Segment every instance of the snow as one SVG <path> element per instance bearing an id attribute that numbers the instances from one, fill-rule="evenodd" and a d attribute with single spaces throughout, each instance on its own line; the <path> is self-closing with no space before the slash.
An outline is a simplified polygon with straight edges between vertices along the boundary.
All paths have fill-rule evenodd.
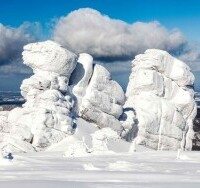
<path id="1" fill-rule="evenodd" d="M 188 66 L 179 60 L 173 57 L 165 51 L 153 49 L 149 49 L 143 54 L 137 55 L 132 63 L 132 72 L 130 76 L 126 94 L 127 99 L 124 106 L 124 113 L 120 120 L 124 127 L 123 137 L 127 139 L 127 140 L 136 139 L 137 144 L 141 144 L 157 150 L 176 150 L 180 148 L 188 150 L 192 150 L 193 128 L 193 121 L 196 115 L 196 106 L 194 98 L 194 92 L 192 88 L 194 81 L 194 77 Z"/>
<path id="2" fill-rule="evenodd" d="M 143 54 L 137 56 L 133 62 L 132 72 L 130 76 L 128 87 L 125 95 L 120 85 L 111 78 L 111 74 L 103 66 L 93 63 L 93 56 L 83 53 L 78 56 L 52 41 L 33 43 L 25 46 L 23 54 L 24 63 L 33 69 L 33 75 L 29 78 L 24 80 L 21 86 L 21 92 L 26 101 L 21 108 L 16 108 L 8 112 L 0 110 L 0 187 L 30 188 L 73 187 L 129 187 L 134 188 L 153 187 L 200 187 L 200 153 L 185 151 L 191 150 L 193 136 L 193 120 L 196 114 L 196 106 L 194 100 L 194 92 L 192 88 L 194 77 L 187 65 L 163 51 L 154 49 L 148 50 Z M 14 158 L 7 159 L 11 151 Z M 154 150 L 175 150 L 171 151 L 152 151 Z"/>
<path id="3" fill-rule="evenodd" d="M 79 55 L 78 61 L 77 65 L 70 78 L 70 85 L 72 89 L 72 93 L 76 96 L 76 113 L 79 113 L 80 107 L 82 102 L 82 98 L 85 96 L 87 87 L 88 87 L 91 76 L 92 78 L 93 70 L 93 59 L 91 55 L 84 53 L 80 54 Z"/>
<path id="4" fill-rule="evenodd" d="M 166 52 L 159 50 L 148 50 L 143 54 L 137 56 L 133 62 L 133 66 L 126 94 L 126 97 L 120 85 L 112 79 L 110 72 L 104 67 L 98 64 L 93 64 L 93 58 L 90 54 L 83 53 L 78 56 L 53 41 L 44 41 L 46 42 L 31 43 L 24 47 L 23 57 L 24 63 L 33 69 L 33 75 L 29 78 L 24 80 L 21 86 L 21 94 L 27 100 L 21 108 L 16 108 L 8 112 L 0 112 L 0 147 L 2 152 L 19 152 L 60 151 L 64 152 L 65 157 L 78 157 L 126 152 L 147 151 L 150 149 L 161 150 L 177 150 L 180 148 L 191 151 L 193 135 L 193 120 L 196 114 L 196 106 L 194 100 L 194 92 L 192 88 L 194 77 L 187 65 L 173 57 Z"/>
<path id="5" fill-rule="evenodd" d="M 59 142 L 73 133 L 74 119 L 72 110 L 74 103 L 71 92 L 70 91 L 68 85 L 69 78 L 77 63 L 76 60 L 77 56 L 71 52 L 65 49 L 58 44 L 52 41 L 44 41 L 46 42 L 33 43 L 29 44 L 24 47 L 23 57 L 24 63 L 32 68 L 34 75 L 29 78 L 24 80 L 21 86 L 21 90 L 22 96 L 26 99 L 26 103 L 20 108 L 16 108 L 9 112 L 7 119 L 7 123 L 9 126 L 8 134 L 4 134 L 2 142 L 0 147 L 1 147 L 3 151 L 17 151 L 28 152 L 45 150 L 47 147 Z"/>
<path id="6" fill-rule="evenodd" d="M 151 151 L 146 152 L 135 152 L 130 154 L 120 153 L 100 155 L 93 155 L 82 157 L 65 157 L 63 152 L 42 152 L 27 154 L 20 153 L 14 155 L 14 159 L 10 161 L 3 159 L 0 160 L 0 186 L 10 188 L 23 188 L 27 187 L 34 188 L 57 187 L 61 188 L 72 187 L 97 187 L 101 188 L 108 187 L 119 187 L 142 188 L 147 187 L 152 188 L 159 187 L 169 188 L 174 187 L 178 188 L 179 187 L 184 188 L 189 187 L 198 188 L 200 184 L 199 175 L 200 177 L 200 154 L 197 152 L 181 152 L 179 160 L 176 158 L 177 152 Z"/>
<path id="7" fill-rule="evenodd" d="M 59 75 L 63 75 L 67 77 L 69 77 L 74 69 L 76 65 L 76 62 L 77 56 L 73 53 L 67 50 L 60 45 L 52 41 L 48 40 L 49 41 L 33 43 L 24 46 L 24 50 L 22 54 L 23 56 L 24 64 L 25 64 L 32 68 L 34 72 L 40 71 L 44 71 L 58 73 Z"/>
<path id="8" fill-rule="evenodd" d="M 96 124 L 101 128 L 106 127 L 110 127 L 116 130 L 120 130 L 121 125 L 118 119 L 122 113 L 123 109 L 123 105 L 125 101 L 125 95 L 121 87 L 117 82 L 113 81 L 109 72 L 102 66 L 97 64 L 93 65 L 93 59 L 91 55 L 84 53 L 79 54 L 78 63 L 70 78 L 70 87 L 74 96 L 75 104 L 75 108 L 74 110 L 79 116 L 88 121 L 94 122 Z"/>
<path id="9" fill-rule="evenodd" d="M 113 81 L 110 74 L 103 66 L 96 64 L 94 67 L 93 73 L 88 86 L 86 90 L 86 95 L 83 97 L 81 106 L 79 107 L 80 111 L 79 113 L 81 117 L 87 120 L 94 122 L 101 128 L 106 127 L 110 127 L 114 129 L 115 130 L 119 130 L 121 126 L 121 125 L 118 119 L 121 114 L 122 114 L 124 101 L 125 101 L 125 97 L 124 93 L 122 89 L 117 82 Z"/>

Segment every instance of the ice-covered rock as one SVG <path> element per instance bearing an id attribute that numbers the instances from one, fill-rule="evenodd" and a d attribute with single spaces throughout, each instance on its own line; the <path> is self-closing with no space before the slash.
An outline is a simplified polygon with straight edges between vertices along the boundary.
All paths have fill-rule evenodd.
<path id="1" fill-rule="evenodd" d="M 58 75 L 62 75 L 68 78 L 69 78 L 76 65 L 76 58 L 77 58 L 75 54 L 67 50 L 60 45 L 52 41 L 48 40 L 49 41 L 33 43 L 24 46 L 24 50 L 22 54 L 23 56 L 24 64 L 32 68 L 34 72 L 41 71 L 46 71 L 50 73 L 57 73 Z"/>
<path id="2" fill-rule="evenodd" d="M 4 115 L 2 111 L 0 115 L 1 122 L 0 126 L 2 134 L 0 148 L 6 152 L 17 151 L 28 152 L 44 150 L 50 146 L 58 143 L 70 135 L 74 133 L 77 126 L 75 116 L 77 115 L 88 121 L 94 122 L 100 128 L 109 127 L 116 131 L 121 130 L 121 125 L 118 119 L 123 111 L 123 106 L 125 99 L 124 92 L 117 82 L 113 81 L 109 72 L 102 65 L 93 65 L 93 57 L 85 53 L 79 55 L 78 60 L 76 55 L 60 46 L 60 45 L 52 41 L 34 43 L 24 46 L 23 57 L 24 63 L 33 69 L 33 74 L 30 78 L 23 80 L 21 87 L 21 93 L 26 101 L 21 108 L 16 108 Z M 92 140 L 89 132 L 94 129 L 91 126 L 85 140 Z M 82 137 L 78 130 L 74 136 L 75 141 L 77 136 Z"/>
<path id="3" fill-rule="evenodd" d="M 21 93 L 26 101 L 21 108 L 16 108 L 8 112 L 0 111 L 0 147 L 2 151 L 9 152 L 31 152 L 45 150 L 65 150 L 65 156 L 85 156 L 92 151 L 93 153 L 115 151 L 119 152 L 124 151 L 129 151 L 129 146 L 131 152 L 144 147 L 136 145 L 138 144 L 155 149 L 164 150 L 191 149 L 192 145 L 193 131 L 193 120 L 196 114 L 196 106 L 194 100 L 194 96 L 193 87 L 194 77 L 187 65 L 163 51 L 159 50 L 147 50 L 144 54 L 136 56 L 133 65 L 132 71 L 126 93 L 126 97 L 121 87 L 117 82 L 113 81 L 109 72 L 102 66 L 97 64 L 93 64 L 93 58 L 89 54 L 83 53 L 79 55 L 79 58 L 74 54 L 53 41 L 48 41 L 30 44 L 24 47 L 23 57 L 24 63 L 33 69 L 33 75 L 29 78 L 24 80 L 21 86 Z M 121 137 L 128 141 L 122 140 Z"/>
<path id="4" fill-rule="evenodd" d="M 83 53 L 79 55 L 78 62 L 76 67 L 72 74 L 70 81 L 70 86 L 71 84 L 72 91 L 75 96 L 76 100 L 75 111 L 78 113 L 80 109 L 79 108 L 82 102 L 82 100 L 86 93 L 86 90 L 88 86 L 93 73 L 93 59 L 91 55 L 84 53 Z"/>
<path id="5" fill-rule="evenodd" d="M 25 152 L 39 150 L 43 150 L 47 147 L 62 140 L 69 134 L 73 134 L 74 118 L 72 111 L 73 105 L 73 99 L 68 87 L 69 78 L 75 67 L 77 62 L 77 56 L 71 52 L 65 49 L 58 44 L 52 41 L 47 41 L 45 42 L 41 42 L 29 44 L 24 47 L 23 57 L 24 63 L 33 69 L 34 75 L 23 81 L 21 88 L 21 92 L 26 101 L 22 108 L 16 108 L 8 114 L 7 121 L 11 127 L 9 131 L 9 137 L 5 138 L 2 146 L 6 150 L 17 150 Z"/>
<path id="6" fill-rule="evenodd" d="M 88 121 L 91 121 L 97 124 L 100 128 L 107 127 L 113 128 L 115 130 L 120 130 L 121 125 L 118 119 L 122 113 L 123 109 L 123 105 L 125 100 L 125 96 L 123 91 L 120 85 L 116 82 L 112 80 L 109 72 L 102 66 L 97 64 L 93 65 L 93 61 L 92 57 L 88 54 L 80 54 L 78 61 L 78 65 L 75 70 L 72 74 L 70 81 L 71 87 L 77 101 L 76 105 L 77 113 L 81 117 Z"/>
<path id="7" fill-rule="evenodd" d="M 165 150 L 176 150 L 180 147 L 184 149 L 191 150 L 192 146 L 193 130 L 193 120 L 196 114 L 196 105 L 194 99 L 194 94 L 193 87 L 194 77 L 188 66 L 181 61 L 173 57 L 166 52 L 160 50 L 153 49 L 145 51 L 145 53 L 137 56 L 133 62 L 132 67 L 132 72 L 130 76 L 126 94 L 127 100 L 124 106 L 124 113 L 122 116 L 122 123 L 124 127 L 124 130 L 122 134 L 126 139 L 136 139 L 137 144 L 141 144 L 154 149 Z"/>

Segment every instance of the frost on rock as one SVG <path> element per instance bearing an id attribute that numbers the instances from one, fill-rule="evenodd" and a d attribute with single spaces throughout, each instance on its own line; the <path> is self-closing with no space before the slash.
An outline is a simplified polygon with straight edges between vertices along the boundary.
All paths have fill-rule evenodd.
<path id="1" fill-rule="evenodd" d="M 147 50 L 144 54 L 136 56 L 133 65 L 132 71 L 126 93 L 126 102 L 124 92 L 119 84 L 111 79 L 110 73 L 102 66 L 97 64 L 93 64 L 93 58 L 89 54 L 83 53 L 79 55 L 79 58 L 74 54 L 53 41 L 45 41 L 47 42 L 32 43 L 24 47 L 23 58 L 25 64 L 33 69 L 33 75 L 29 78 L 24 80 L 21 86 L 21 94 L 26 99 L 26 103 L 20 108 L 16 108 L 9 112 L 0 111 L 0 150 L 7 152 L 30 152 L 46 150 L 65 150 L 65 156 L 86 156 L 91 152 L 96 153 L 114 151 L 128 151 L 133 140 L 131 151 L 135 151 L 136 143 L 157 150 L 176 150 L 180 148 L 190 150 L 192 146 L 193 132 L 193 120 L 196 114 L 196 108 L 193 87 L 194 77 L 187 65 L 163 51 L 159 50 Z M 137 146 L 137 148 L 143 148 L 143 146 Z"/>
<path id="2" fill-rule="evenodd" d="M 81 53 L 83 54 L 80 54 L 78 60 L 77 65 L 71 76 L 70 83 L 72 90 L 72 92 L 75 96 L 76 103 L 75 108 L 75 110 L 78 114 L 80 109 L 79 110 L 82 100 L 86 93 L 86 90 L 89 84 L 91 76 L 92 76 L 93 72 L 93 57 L 90 55 L 85 53 Z"/>
<path id="3" fill-rule="evenodd" d="M 132 65 L 132 72 L 129 78 L 129 81 L 126 93 L 127 100 L 124 106 L 124 112 L 121 117 L 121 121 L 124 127 L 124 130 L 122 134 L 125 139 L 136 139 L 137 144 L 141 144 L 154 149 L 163 150 L 176 150 L 179 148 L 191 150 L 192 146 L 193 130 L 193 120 L 196 115 L 196 105 L 194 99 L 194 93 L 193 89 L 194 77 L 188 66 L 181 61 L 173 57 L 166 52 L 161 50 L 152 49 L 145 52 L 146 53 L 136 56 Z"/>
<path id="4" fill-rule="evenodd" d="M 53 144 L 59 142 L 69 134 L 73 133 L 74 118 L 72 113 L 73 103 L 74 103 L 68 87 L 69 78 L 75 67 L 77 62 L 76 59 L 77 59 L 76 55 L 60 46 L 60 45 L 52 41 L 48 41 L 44 42 L 41 42 L 29 44 L 24 47 L 23 57 L 24 63 L 32 68 L 34 75 L 22 82 L 21 89 L 21 94 L 26 100 L 26 102 L 23 106 L 23 108 L 16 108 L 7 115 L 7 122 L 10 127 L 8 136 L 2 140 L 1 146 L 2 150 L 21 151 L 25 152 L 32 151 L 40 151 Z M 6 119 L 1 114 L 0 118 Z"/>
<path id="5" fill-rule="evenodd" d="M 84 119 L 96 123 L 100 128 L 109 127 L 115 130 L 120 130 L 121 125 L 118 119 L 123 111 L 123 105 L 125 100 L 125 96 L 123 91 L 120 85 L 116 82 L 112 80 L 109 72 L 102 66 L 97 64 L 93 65 L 93 61 L 92 57 L 88 54 L 80 54 L 78 61 L 78 64 L 70 79 L 71 87 L 74 95 L 77 100 L 76 107 L 78 115 Z"/>

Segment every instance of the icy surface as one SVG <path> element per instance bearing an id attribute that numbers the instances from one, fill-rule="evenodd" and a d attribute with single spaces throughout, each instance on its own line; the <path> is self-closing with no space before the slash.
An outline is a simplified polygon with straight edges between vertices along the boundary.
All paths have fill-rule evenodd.
<path id="1" fill-rule="evenodd" d="M 127 100 L 124 107 L 124 113 L 122 117 L 122 123 L 125 127 L 123 134 L 126 139 L 136 139 L 137 144 L 141 144 L 154 149 L 163 150 L 176 150 L 181 147 L 183 149 L 191 150 L 192 146 L 193 130 L 193 120 L 196 115 L 196 105 L 194 99 L 194 92 L 192 88 L 194 77 L 189 68 L 186 64 L 168 54 L 166 51 L 154 50 L 148 50 L 143 54 L 137 56 L 133 62 L 132 72 L 129 79 L 129 82 L 126 93 Z M 138 133 L 136 135 L 134 130 Z"/>

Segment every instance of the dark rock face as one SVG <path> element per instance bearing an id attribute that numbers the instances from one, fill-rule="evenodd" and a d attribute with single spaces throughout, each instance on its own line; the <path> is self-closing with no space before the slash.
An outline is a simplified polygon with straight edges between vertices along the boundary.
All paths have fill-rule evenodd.
<path id="1" fill-rule="evenodd" d="M 192 150 L 200 151 L 200 108 L 197 108 L 197 115 L 195 119 L 194 118 L 193 127 L 195 133 L 194 134 L 193 145 Z"/>

